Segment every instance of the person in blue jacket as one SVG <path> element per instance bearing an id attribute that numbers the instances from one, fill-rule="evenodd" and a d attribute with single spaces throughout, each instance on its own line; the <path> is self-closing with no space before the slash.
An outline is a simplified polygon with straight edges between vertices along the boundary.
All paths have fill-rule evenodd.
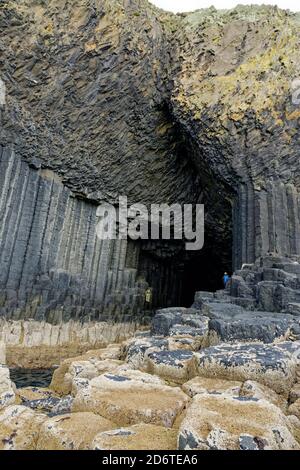
<path id="1" fill-rule="evenodd" d="M 230 278 L 227 272 L 225 272 L 223 278 L 223 282 L 225 289 L 226 287 L 226 286 Z"/>

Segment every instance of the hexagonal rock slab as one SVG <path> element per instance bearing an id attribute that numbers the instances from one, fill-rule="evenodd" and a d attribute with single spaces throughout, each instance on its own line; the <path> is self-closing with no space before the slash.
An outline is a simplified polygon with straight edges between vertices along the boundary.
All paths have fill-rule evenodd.
<path id="1" fill-rule="evenodd" d="M 278 338 L 287 339 L 293 327 L 293 326 L 300 322 L 298 319 L 298 321 L 291 315 L 286 314 L 282 315 L 274 314 L 266 312 L 251 312 L 244 310 L 232 318 L 225 318 L 211 319 L 209 322 L 209 330 L 215 332 L 221 341 L 227 342 L 234 341 L 261 341 L 265 343 L 272 343 Z"/>
<path id="2" fill-rule="evenodd" d="M 4 409 L 3 408 L 14 403 L 16 399 L 12 381 L 10 379 L 9 369 L 3 365 L 0 365 L 0 409 Z"/>
<path id="3" fill-rule="evenodd" d="M 112 371 L 122 365 L 123 361 L 111 359 L 100 360 L 95 358 L 91 358 L 87 360 L 83 360 L 79 357 L 72 360 L 65 360 L 59 368 L 55 370 L 51 381 L 50 388 L 59 394 L 64 395 L 72 393 L 74 384 L 74 380 L 78 378 L 83 379 L 87 379 L 89 380 L 108 371 Z"/>
<path id="4" fill-rule="evenodd" d="M 116 425 L 110 421 L 100 416 L 90 412 L 83 412 L 81 413 L 76 413 L 60 415 L 46 420 L 41 427 L 37 444 L 37 450 L 82 450 L 91 448 L 91 443 L 96 435 L 101 432 L 114 429 Z"/>
<path id="5" fill-rule="evenodd" d="M 195 449 L 204 450 L 274 450 L 278 449 L 285 450 L 300 449 L 299 445 L 292 434 L 292 428 L 288 420 L 279 408 L 263 400 L 239 398 L 222 395 L 199 394 L 194 397 L 180 426 L 178 438 L 178 449 L 183 450 Z"/>
<path id="6" fill-rule="evenodd" d="M 158 337 L 151 337 L 149 338 L 133 338 L 127 342 L 125 348 L 126 362 L 134 368 L 143 368 L 145 359 L 150 352 L 164 350 L 168 349 L 168 340 Z"/>
<path id="7" fill-rule="evenodd" d="M 92 449 L 97 450 L 175 450 L 177 447 L 177 430 L 162 427 L 149 424 L 138 424 L 130 427 L 122 428 L 111 431 L 102 432 L 95 437 L 92 445 Z"/>
<path id="8" fill-rule="evenodd" d="M 238 397 L 242 386 L 242 382 L 236 381 L 224 380 L 216 378 L 195 377 L 191 380 L 183 384 L 182 388 L 185 393 L 187 393 L 191 398 L 198 394 L 225 394 Z"/>
<path id="9" fill-rule="evenodd" d="M 201 329 L 201 335 L 203 335 L 207 332 L 208 318 L 204 316 L 198 310 L 191 308 L 177 307 L 174 307 L 157 310 L 157 311 L 152 321 L 151 330 L 151 335 L 166 336 L 170 335 L 170 330 L 176 325 L 185 325 L 196 328 Z"/>
<path id="10" fill-rule="evenodd" d="M 185 382 L 191 378 L 194 377 L 196 372 L 195 365 L 194 353 L 190 351 L 180 350 L 176 350 L 172 351 L 161 351 L 150 353 L 147 358 L 146 363 L 146 368 L 147 372 L 157 375 L 167 380 L 180 384 Z"/>
<path id="11" fill-rule="evenodd" d="M 37 440 L 42 423 L 47 419 L 46 415 L 32 411 L 31 409 L 20 405 L 11 405 L 4 409 L 0 414 L 0 450 L 34 450 L 36 447 Z"/>
<path id="12" fill-rule="evenodd" d="M 173 307 L 171 308 L 161 309 L 157 311 L 152 321 L 151 330 L 151 335 L 157 335 L 168 336 L 170 330 L 173 325 L 181 323 L 183 314 L 188 310 L 183 307 Z"/>
<path id="13" fill-rule="evenodd" d="M 125 426 L 144 422 L 145 423 L 161 425 L 167 427 L 171 427 L 176 417 L 184 409 L 190 398 L 178 388 L 161 385 L 154 383 L 147 383 L 124 376 L 111 374 L 105 374 L 91 380 L 88 386 L 77 393 L 73 404 L 72 411 L 91 411 L 113 421 L 121 426 Z"/>
<path id="14" fill-rule="evenodd" d="M 288 396 L 290 390 L 295 380 L 297 362 L 293 354 L 280 348 L 273 344 L 267 345 L 260 343 L 246 343 L 230 344 L 223 343 L 206 349 L 198 353 L 194 353 L 197 365 L 197 375 L 205 377 L 216 377 L 231 380 L 245 381 L 246 380 L 253 380 L 269 387 L 278 393 Z"/>

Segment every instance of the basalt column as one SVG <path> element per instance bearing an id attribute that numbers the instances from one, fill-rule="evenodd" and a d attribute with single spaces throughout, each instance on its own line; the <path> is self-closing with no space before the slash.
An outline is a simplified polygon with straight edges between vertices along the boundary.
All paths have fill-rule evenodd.
<path id="1" fill-rule="evenodd" d="M 122 320 L 132 318 L 143 309 L 145 283 L 137 282 L 137 272 L 139 253 L 137 245 L 132 254 L 128 248 L 127 240 L 99 240 L 96 235 L 96 213 L 97 205 L 78 199 L 59 179 L 52 171 L 32 168 L 18 157 L 12 148 L 1 148 L 0 157 L 0 312 L 5 318 L 45 320 L 54 323 L 76 319 L 92 320 L 108 318 Z"/>
<path id="2" fill-rule="evenodd" d="M 242 185 L 239 190 L 234 206 L 233 215 L 234 239 L 233 256 L 234 268 L 239 270 L 243 263 L 253 263 L 257 259 L 270 253 L 279 256 L 287 257 L 291 258 L 300 256 L 300 195 L 296 187 L 292 184 L 285 184 L 279 181 L 270 181 L 264 187 L 256 188 L 251 184 Z"/>

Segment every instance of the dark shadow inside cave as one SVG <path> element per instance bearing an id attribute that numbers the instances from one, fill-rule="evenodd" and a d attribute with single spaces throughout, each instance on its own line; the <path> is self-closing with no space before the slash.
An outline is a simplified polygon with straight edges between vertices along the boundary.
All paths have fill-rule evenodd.
<path id="1" fill-rule="evenodd" d="M 185 251 L 185 240 L 147 240 L 141 241 L 138 265 L 138 275 L 152 288 L 153 294 L 152 309 L 176 306 L 183 306 L 190 307 L 193 303 L 195 291 L 215 291 L 222 288 L 222 278 L 225 271 L 231 273 L 232 267 L 232 207 L 234 195 L 226 183 L 214 174 L 207 162 L 210 157 L 204 158 L 194 138 L 185 131 L 180 123 L 176 122 L 169 107 L 165 105 L 161 110 L 165 118 L 165 122 L 170 124 L 169 137 L 170 157 L 173 162 L 173 178 L 177 181 L 176 188 L 176 195 L 168 201 L 160 201 L 160 203 L 177 204 L 205 204 L 205 241 L 204 248 L 199 251 Z"/>

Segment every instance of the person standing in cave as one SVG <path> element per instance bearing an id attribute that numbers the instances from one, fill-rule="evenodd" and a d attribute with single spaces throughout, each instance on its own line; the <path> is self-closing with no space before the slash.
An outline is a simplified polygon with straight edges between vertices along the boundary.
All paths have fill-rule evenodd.
<path id="1" fill-rule="evenodd" d="M 145 292 L 145 303 L 146 307 L 150 307 L 150 305 L 152 302 L 152 290 L 149 286 Z"/>
<path id="2" fill-rule="evenodd" d="M 225 288 L 226 288 L 227 285 L 230 279 L 230 277 L 227 272 L 225 272 L 223 278 L 224 289 Z"/>

